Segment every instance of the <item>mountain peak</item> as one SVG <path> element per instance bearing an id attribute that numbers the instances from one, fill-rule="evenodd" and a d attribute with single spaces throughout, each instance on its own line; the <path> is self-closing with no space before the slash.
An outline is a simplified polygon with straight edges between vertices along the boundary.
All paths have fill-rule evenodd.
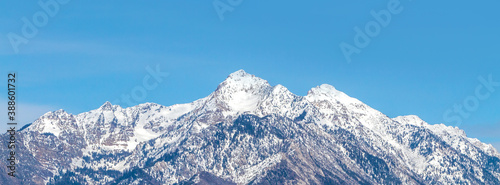
<path id="1" fill-rule="evenodd" d="M 218 89 L 231 89 L 234 91 L 247 91 L 253 89 L 260 89 L 270 87 L 269 83 L 265 80 L 248 73 L 247 73 L 243 70 L 239 70 L 237 71 L 232 73 L 219 85 Z"/>
<path id="2" fill-rule="evenodd" d="M 66 110 L 60 109 L 53 112 L 56 114 L 65 114 L 68 112 L 64 111 Z"/>
<path id="3" fill-rule="evenodd" d="M 327 84 L 323 84 L 315 88 L 323 92 L 331 94 L 333 93 L 337 93 L 339 92 L 334 86 Z"/>
<path id="4" fill-rule="evenodd" d="M 99 109 L 104 110 L 112 110 L 113 109 L 113 105 L 108 101 L 107 101 L 102 105 L 101 105 Z"/>
<path id="5" fill-rule="evenodd" d="M 60 110 L 52 111 L 48 112 L 42 115 L 42 117 L 53 117 L 66 116 L 70 114 L 68 113 L 64 110 L 62 109 L 58 109 Z"/>
<path id="6" fill-rule="evenodd" d="M 241 69 L 239 70 L 234 72 L 229 75 L 224 82 L 235 82 L 243 84 L 245 84 L 260 83 L 269 85 L 267 81 L 252 74 L 250 74 Z"/>
<path id="7" fill-rule="evenodd" d="M 409 124 L 419 126 L 427 125 L 428 124 L 419 117 L 415 115 L 407 115 L 405 116 L 399 116 L 392 119 L 400 123 L 405 124 Z"/>
<path id="8" fill-rule="evenodd" d="M 286 87 L 280 84 L 279 84 L 273 87 L 273 93 L 278 94 L 291 93 Z"/>
<path id="9" fill-rule="evenodd" d="M 247 76 L 254 76 L 246 72 L 242 69 L 239 70 L 234 72 L 229 75 L 228 78 L 241 78 Z"/>
<path id="10" fill-rule="evenodd" d="M 334 87 L 332 85 L 326 84 L 322 84 L 322 85 L 315 87 L 309 90 L 307 94 L 307 97 L 315 97 L 313 98 L 322 100 L 325 99 L 329 99 L 344 95 L 344 96 L 348 96 L 346 95 L 340 91 L 339 91 Z"/>
<path id="11" fill-rule="evenodd" d="M 272 88 L 270 84 L 265 80 L 248 73 L 243 70 L 239 70 L 232 73 L 219 85 L 214 93 L 215 98 L 217 103 L 222 103 L 221 107 L 227 107 L 230 111 L 240 112 L 251 111 L 255 110 L 258 104 L 264 97 Z"/>

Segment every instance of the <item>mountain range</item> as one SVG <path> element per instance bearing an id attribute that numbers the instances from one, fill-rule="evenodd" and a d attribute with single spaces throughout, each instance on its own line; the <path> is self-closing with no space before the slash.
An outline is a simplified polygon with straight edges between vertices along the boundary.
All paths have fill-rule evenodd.
<path id="1" fill-rule="evenodd" d="M 265 80 L 240 70 L 229 75 L 210 95 L 190 103 L 165 106 L 153 103 L 146 103 L 126 108 L 107 102 L 97 109 L 75 115 L 59 110 L 47 113 L 18 131 L 16 153 L 17 163 L 16 178 L 8 176 L 7 159 L 9 150 L 5 147 L 0 147 L 0 166 L 0 184 L 205 184 L 433 184 L 500 184 L 500 154 L 490 145 L 468 137 L 462 129 L 441 124 L 429 124 L 414 115 L 391 118 L 327 84 L 312 88 L 305 96 L 295 95 L 282 85 L 272 86 Z M 9 135 L 3 134 L 1 143 L 8 143 Z"/>

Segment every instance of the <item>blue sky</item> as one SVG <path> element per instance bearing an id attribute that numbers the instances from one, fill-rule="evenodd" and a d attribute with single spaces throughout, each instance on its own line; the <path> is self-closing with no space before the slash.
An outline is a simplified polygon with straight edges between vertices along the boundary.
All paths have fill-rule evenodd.
<path id="1" fill-rule="evenodd" d="M 156 66 L 169 75 L 142 98 L 132 103 L 154 102 L 165 105 L 190 102 L 208 95 L 232 72 L 241 69 L 268 80 L 272 85 L 281 84 L 297 95 L 305 95 L 310 88 L 327 83 L 392 117 L 414 113 L 430 123 L 458 124 L 449 121 L 458 117 L 463 121 L 459 126 L 471 137 L 476 137 L 500 149 L 500 86 L 489 90 L 478 78 L 500 81 L 500 47 L 499 2 L 490 0 L 478 2 L 390 1 L 356 1 L 342 2 L 320 1 L 284 1 L 276 2 L 243 0 L 240 4 L 231 4 L 225 0 L 192 2 L 188 1 L 143 2 L 131 1 L 70 1 L 52 10 L 53 16 L 47 15 L 46 23 L 39 12 L 48 13 L 35 1 L 0 2 L 0 72 L 4 77 L 10 70 L 18 73 L 18 94 L 21 122 L 28 123 L 49 110 L 63 109 L 75 114 L 98 108 L 103 102 L 117 100 L 143 85 L 143 79 L 149 75 L 148 68 L 155 70 Z M 356 27 L 366 33 L 366 25 L 372 25 L 370 42 L 347 60 L 340 47 L 343 42 L 355 47 Z M 34 15 L 37 19 L 36 32 L 23 36 L 23 16 L 32 23 Z M 391 18 L 384 27 L 371 13 L 372 9 L 377 13 L 389 11 Z M 10 41 L 13 33 L 26 38 L 27 43 L 18 44 L 17 53 Z M 463 105 L 464 101 L 470 103 L 465 116 L 453 111 L 454 104 Z M 214 7 L 214 1 L 232 10 L 223 12 L 223 21 Z M 478 98 L 475 91 L 479 86 L 481 94 L 488 94 L 487 98 Z M 444 115 L 448 110 L 452 111 L 446 120 Z M 390 12 L 390 7 L 398 9 L 397 13 Z M 374 21 L 379 25 L 379 30 L 372 26 Z M 7 97 L 1 96 L 0 101 L 5 102 Z M 0 129 L 7 128 L 3 123 Z M 3 105 L 0 110 L 6 111 Z"/>

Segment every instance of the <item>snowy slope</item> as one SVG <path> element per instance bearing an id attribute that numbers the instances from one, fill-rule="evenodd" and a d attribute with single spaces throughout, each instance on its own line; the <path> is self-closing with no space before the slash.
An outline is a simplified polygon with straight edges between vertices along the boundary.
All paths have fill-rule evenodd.
<path id="1" fill-rule="evenodd" d="M 186 184 L 197 183 L 204 184 L 397 184 L 500 184 L 500 155 L 492 146 L 466 136 L 462 130 L 440 124 L 432 126 L 416 116 L 402 116 L 393 119 L 327 84 L 312 88 L 306 96 L 297 96 L 281 85 L 272 86 L 265 80 L 240 70 L 231 74 L 207 97 L 185 104 L 166 106 L 150 103 L 124 108 L 107 102 L 98 109 L 76 115 L 71 115 L 61 110 L 45 114 L 28 127 L 20 132 L 22 146 L 19 150 L 23 157 L 20 162 L 29 165 L 21 167 L 30 183 L 39 184 L 69 183 L 96 184 Z M 16 180 L 9 180 L 11 184 L 21 183 L 22 175 Z"/>

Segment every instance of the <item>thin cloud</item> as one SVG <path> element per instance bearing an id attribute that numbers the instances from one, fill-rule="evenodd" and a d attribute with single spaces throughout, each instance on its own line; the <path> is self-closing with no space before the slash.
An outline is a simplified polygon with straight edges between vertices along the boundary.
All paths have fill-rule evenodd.
<path id="1" fill-rule="evenodd" d="M 106 54 L 118 52 L 118 50 L 110 46 L 103 43 L 92 41 L 78 41 L 80 40 L 72 41 L 46 40 L 38 40 L 34 39 L 29 43 L 24 46 L 25 47 L 20 49 L 20 54 L 27 54 L 50 53 L 69 53 L 92 54 Z"/>
<path id="2" fill-rule="evenodd" d="M 7 38 L 5 34 L 0 34 L 0 55 L 17 55 L 40 54 L 51 54 L 60 53 L 83 54 L 100 55 L 121 54 L 126 53 L 115 45 L 110 45 L 109 43 L 102 41 L 80 40 L 45 40 L 34 38 L 30 39 L 28 43 L 19 45 L 19 52 L 15 53 L 10 42 Z"/>

